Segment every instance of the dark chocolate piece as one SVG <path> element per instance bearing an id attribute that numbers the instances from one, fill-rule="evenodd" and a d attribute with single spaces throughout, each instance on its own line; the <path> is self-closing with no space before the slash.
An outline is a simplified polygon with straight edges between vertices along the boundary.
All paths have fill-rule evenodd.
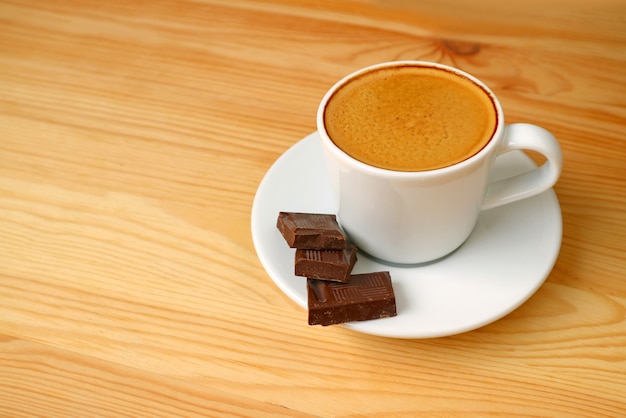
<path id="1" fill-rule="evenodd" d="M 338 324 L 353 321 L 359 321 L 397 316 L 395 297 L 389 272 L 376 272 L 372 273 L 352 275 L 347 283 L 340 283 L 307 278 L 309 325 L 327 325 Z"/>
<path id="2" fill-rule="evenodd" d="M 310 278 L 320 279 L 341 282 L 347 282 L 357 257 L 357 251 L 355 245 L 351 245 L 343 250 L 324 250 L 302 249 L 296 250 L 295 261 L 295 275 Z"/>
<path id="3" fill-rule="evenodd" d="M 277 221 L 277 227 L 291 248 L 308 249 L 316 249 L 339 250 L 347 247 L 346 238 L 339 226 L 336 220 L 336 216 L 329 214 L 317 214 L 286 212 L 280 212 Z"/>

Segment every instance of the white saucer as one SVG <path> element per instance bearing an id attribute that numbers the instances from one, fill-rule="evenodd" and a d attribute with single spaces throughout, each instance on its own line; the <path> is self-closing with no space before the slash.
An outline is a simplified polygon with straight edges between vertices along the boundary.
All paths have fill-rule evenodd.
<path id="1" fill-rule="evenodd" d="M 542 284 L 552 269 L 560 248 L 562 233 L 562 222 L 559 204 L 553 189 L 537 196 L 515 203 L 482 212 L 476 227 L 471 236 L 457 251 L 440 261 L 428 265 L 403 267 L 385 265 L 359 254 L 353 273 L 360 273 L 385 270 L 390 271 L 395 292 L 398 313 L 396 317 L 343 324 L 348 328 L 368 334 L 400 338 L 425 338 L 452 335 L 481 327 L 503 317 L 524 303 Z M 313 133 L 294 145 L 279 158 L 266 174 L 259 187 L 253 204 L 251 221 L 253 241 L 261 263 L 278 287 L 297 303 L 307 309 L 306 279 L 294 275 L 294 249 L 289 248 L 275 225 L 279 211 L 292 211 L 316 213 L 336 213 L 336 208 L 331 196 L 318 133 Z M 499 157 L 494 168 L 494 179 L 500 179 L 532 169 L 536 165 L 523 152 L 514 151 Z"/>

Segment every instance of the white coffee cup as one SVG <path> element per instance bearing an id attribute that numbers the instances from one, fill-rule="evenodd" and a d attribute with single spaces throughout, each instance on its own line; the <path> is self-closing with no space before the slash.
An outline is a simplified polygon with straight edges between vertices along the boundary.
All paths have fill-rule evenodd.
<path id="1" fill-rule="evenodd" d="M 338 207 L 338 221 L 349 237 L 362 251 L 382 261 L 403 264 L 415 264 L 436 260 L 449 254 L 459 247 L 470 235 L 481 211 L 534 196 L 551 188 L 559 178 L 562 168 L 562 155 L 560 147 L 554 136 L 543 128 L 528 124 L 505 125 L 502 108 L 496 97 L 486 85 L 474 77 L 458 69 L 440 64 L 421 61 L 397 61 L 378 64 L 358 70 L 337 82 L 322 99 L 317 114 L 317 126 Z M 327 105 L 337 90 L 361 75 L 381 68 L 396 66 L 423 66 L 444 70 L 475 83 L 491 99 L 496 116 L 491 139 L 479 152 L 461 162 L 446 167 L 422 171 L 396 171 L 366 164 L 350 156 L 336 145 L 327 132 L 324 115 Z M 546 161 L 542 166 L 512 178 L 490 183 L 493 164 L 498 155 L 517 149 L 535 151 L 546 156 Z"/>

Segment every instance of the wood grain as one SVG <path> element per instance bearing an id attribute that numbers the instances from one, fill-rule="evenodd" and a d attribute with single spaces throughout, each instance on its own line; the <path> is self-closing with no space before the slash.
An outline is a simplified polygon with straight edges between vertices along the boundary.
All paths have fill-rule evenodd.
<path id="1" fill-rule="evenodd" d="M 626 415 L 626 251 L 626 77 L 626 8 L 621 2 L 554 2 L 482 0 L 460 4 L 450 1 L 175 0 L 141 1 L 58 0 L 54 1 L 0 0 L 0 417 L 153 416 L 431 416 L 618 417 Z M 321 96 L 340 77 L 367 64 L 396 59 L 423 59 L 452 64 L 482 78 L 500 97 L 509 122 L 525 121 L 549 128 L 562 143 L 566 167 L 556 188 L 563 215 L 563 241 L 560 255 L 548 280 L 527 303 L 503 319 L 470 333 L 430 340 L 395 340 L 362 335 L 340 327 L 308 327 L 305 313 L 277 289 L 257 259 L 250 235 L 251 204 L 259 182 L 272 163 L 290 146 L 315 129 L 314 115 Z"/>

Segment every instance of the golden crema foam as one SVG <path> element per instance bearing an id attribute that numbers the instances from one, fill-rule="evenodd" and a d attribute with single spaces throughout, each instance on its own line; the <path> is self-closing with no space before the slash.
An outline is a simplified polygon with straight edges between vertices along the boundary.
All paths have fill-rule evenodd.
<path id="1" fill-rule="evenodd" d="M 470 80 L 446 70 L 429 67 L 405 65 L 395 67 L 375 69 L 362 74 L 344 84 L 332 95 L 324 110 L 324 122 L 328 133 L 333 142 L 346 153 L 356 159 L 370 165 L 396 171 L 421 171 L 441 168 L 453 165 L 469 158 L 480 151 L 490 140 L 496 128 L 497 120 L 495 107 L 488 93 Z"/>

